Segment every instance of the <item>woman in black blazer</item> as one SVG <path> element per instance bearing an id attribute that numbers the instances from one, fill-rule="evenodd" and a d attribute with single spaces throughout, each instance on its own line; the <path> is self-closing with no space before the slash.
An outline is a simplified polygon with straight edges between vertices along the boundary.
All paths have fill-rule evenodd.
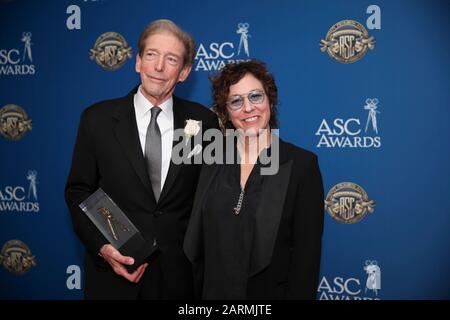
<path id="1" fill-rule="evenodd" d="M 204 299 L 315 299 L 316 295 L 320 268 L 321 242 L 323 227 L 323 185 L 317 157 L 312 153 L 283 141 L 276 136 L 273 129 L 277 127 L 277 89 L 273 78 L 263 63 L 254 60 L 225 66 L 220 74 L 212 78 L 214 107 L 225 128 L 237 129 L 237 139 L 233 139 L 234 163 L 205 165 L 200 176 L 190 221 L 184 243 L 185 253 L 192 263 L 197 286 L 197 293 Z"/>

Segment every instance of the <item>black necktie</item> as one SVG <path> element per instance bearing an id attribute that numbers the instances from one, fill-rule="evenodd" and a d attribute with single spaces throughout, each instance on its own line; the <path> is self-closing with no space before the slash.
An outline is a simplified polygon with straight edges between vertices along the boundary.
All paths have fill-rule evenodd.
<path id="1" fill-rule="evenodd" d="M 160 196 L 161 190 L 161 174 L 162 152 L 161 135 L 159 127 L 157 123 L 157 118 L 162 109 L 157 106 L 151 107 L 151 120 L 148 126 L 146 135 L 145 152 L 145 157 L 147 168 L 153 191 L 156 201 L 158 202 Z"/>

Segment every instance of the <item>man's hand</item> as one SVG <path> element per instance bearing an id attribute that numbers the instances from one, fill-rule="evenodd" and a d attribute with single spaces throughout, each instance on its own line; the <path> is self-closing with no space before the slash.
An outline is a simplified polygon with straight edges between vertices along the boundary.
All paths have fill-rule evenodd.
<path id="1" fill-rule="evenodd" d="M 100 252 L 102 256 L 111 266 L 115 273 L 121 276 L 134 283 L 138 283 L 144 273 L 148 263 L 144 263 L 137 268 L 134 272 L 130 274 L 124 266 L 125 265 L 131 265 L 134 263 L 134 259 L 132 257 L 120 255 L 122 254 L 110 244 L 106 244 L 101 247 Z"/>

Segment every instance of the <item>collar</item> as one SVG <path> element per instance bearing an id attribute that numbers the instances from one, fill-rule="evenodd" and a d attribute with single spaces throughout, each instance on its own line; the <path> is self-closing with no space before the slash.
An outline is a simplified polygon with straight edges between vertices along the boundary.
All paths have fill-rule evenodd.
<path id="1" fill-rule="evenodd" d="M 140 85 L 137 91 L 134 96 L 134 102 L 136 111 L 136 115 L 138 119 L 142 119 L 150 109 L 155 106 L 142 94 L 141 90 L 141 86 Z M 170 117 L 170 116 L 173 112 L 173 97 L 170 97 L 169 99 L 164 102 L 160 105 L 157 106 L 161 108 L 163 114 L 166 116 Z"/>

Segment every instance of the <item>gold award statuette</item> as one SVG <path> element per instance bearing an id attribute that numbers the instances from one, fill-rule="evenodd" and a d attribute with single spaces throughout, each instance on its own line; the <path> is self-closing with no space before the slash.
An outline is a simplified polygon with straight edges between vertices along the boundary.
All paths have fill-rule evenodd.
<path id="1" fill-rule="evenodd" d="M 84 212 L 91 221 L 106 239 L 110 243 L 125 256 L 132 256 L 135 260 L 134 264 L 126 266 L 127 270 L 131 273 L 148 258 L 159 249 L 156 242 L 152 243 L 151 233 L 148 240 L 145 238 L 128 217 L 106 193 L 100 188 L 79 204 L 80 209 Z"/>
<path id="2" fill-rule="evenodd" d="M 119 237 L 117 231 L 117 227 L 119 227 L 122 231 L 127 232 L 131 232 L 131 230 L 126 226 L 115 219 L 113 215 L 108 208 L 104 207 L 101 207 L 97 209 L 98 213 L 105 219 L 108 225 L 109 229 L 110 232 L 115 240 L 119 240 Z"/>

